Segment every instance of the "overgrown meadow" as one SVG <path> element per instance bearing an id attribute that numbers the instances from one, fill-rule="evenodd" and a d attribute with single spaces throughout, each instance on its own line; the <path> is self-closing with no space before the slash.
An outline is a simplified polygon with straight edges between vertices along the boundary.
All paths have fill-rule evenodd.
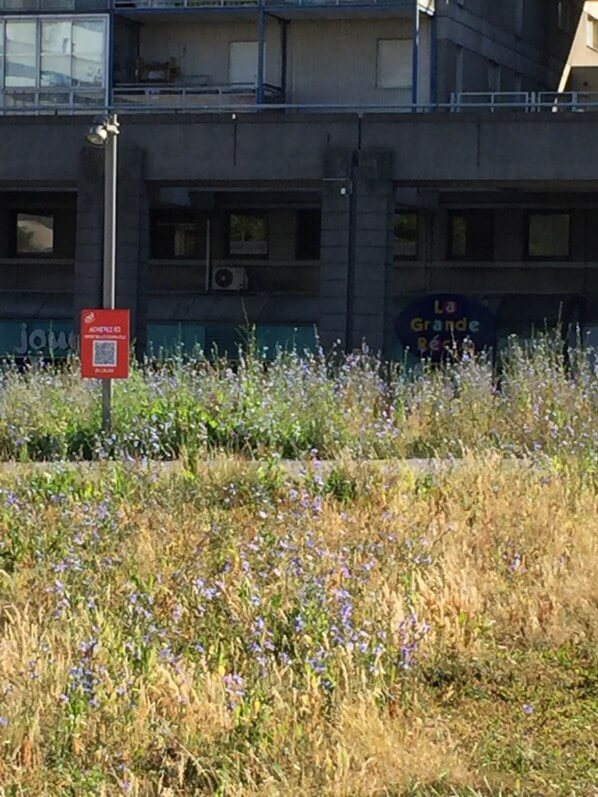
<path id="1" fill-rule="evenodd" d="M 390 366 L 365 351 L 349 355 L 281 351 L 269 362 L 251 344 L 235 363 L 198 355 L 133 365 L 131 379 L 116 384 L 114 432 L 108 438 L 100 433 L 100 388 L 96 380 L 81 380 L 76 360 L 58 369 L 39 363 L 24 371 L 8 364 L 0 371 L 0 460 L 168 459 L 205 457 L 217 453 L 237 454 L 250 459 L 278 454 L 284 458 L 304 458 L 314 451 L 321 458 L 459 457 L 469 450 L 495 452 L 508 457 L 521 457 L 538 452 L 548 457 L 584 459 L 588 467 L 595 467 L 598 436 L 597 357 L 579 347 L 566 352 L 558 335 L 544 335 L 525 345 L 513 340 L 498 364 L 483 359 L 463 359 L 444 366 L 425 365 L 415 371 L 400 364 Z"/>
<path id="2" fill-rule="evenodd" d="M 57 459 L 68 454 L 111 462 L 7 464 L 0 472 L 0 797 L 319 795 L 417 797 L 536 795 L 596 797 L 598 745 L 596 382 L 590 361 L 577 354 L 565 358 L 556 342 L 545 337 L 529 348 L 514 345 L 499 374 L 479 360 L 407 374 L 363 354 L 340 359 L 283 354 L 268 366 L 253 353 L 233 367 L 201 358 L 136 369 L 130 382 L 118 386 L 115 434 L 108 440 L 98 435 L 98 385 L 80 382 L 74 370 L 4 371 L 0 403 L 1 445 L 4 458 Z M 429 465 L 402 462 L 394 456 L 442 456 Z"/>

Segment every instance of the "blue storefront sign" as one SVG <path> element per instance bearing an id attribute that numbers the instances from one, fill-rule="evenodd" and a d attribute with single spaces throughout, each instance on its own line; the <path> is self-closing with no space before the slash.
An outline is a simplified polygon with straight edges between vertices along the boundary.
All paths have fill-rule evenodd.
<path id="1" fill-rule="evenodd" d="M 495 345 L 495 320 L 493 314 L 479 302 L 464 296 L 444 294 L 434 294 L 417 299 L 408 305 L 400 314 L 396 323 L 397 335 L 403 346 L 416 356 L 440 360 L 466 349 L 472 352 L 477 352 Z"/>
<path id="2" fill-rule="evenodd" d="M 23 357 L 40 356 L 54 358 L 63 358 L 72 353 L 76 353 L 78 346 L 78 341 L 72 320 L 50 320 L 29 319 L 21 320 L 0 321 L 0 356 L 19 358 Z"/>

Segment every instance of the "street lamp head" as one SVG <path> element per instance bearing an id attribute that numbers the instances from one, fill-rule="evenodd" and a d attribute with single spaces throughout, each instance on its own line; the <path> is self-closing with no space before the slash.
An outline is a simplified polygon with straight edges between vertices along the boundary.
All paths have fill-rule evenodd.
<path id="1" fill-rule="evenodd" d="M 97 147 L 103 147 L 108 141 L 111 135 L 116 136 L 119 132 L 119 126 L 116 114 L 96 117 L 92 125 L 89 129 L 85 136 L 86 141 L 91 145 Z"/>
<path id="2" fill-rule="evenodd" d="M 85 137 L 87 142 L 91 145 L 96 147 L 100 147 L 104 146 L 108 139 L 108 131 L 105 125 L 96 123 L 94 123 L 89 129 Z"/>

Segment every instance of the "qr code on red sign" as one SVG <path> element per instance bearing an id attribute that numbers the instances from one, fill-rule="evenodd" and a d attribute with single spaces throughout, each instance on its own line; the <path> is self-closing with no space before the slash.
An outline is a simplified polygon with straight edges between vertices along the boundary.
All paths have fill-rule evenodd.
<path id="1" fill-rule="evenodd" d="M 93 341 L 93 367 L 117 367 L 117 341 L 109 340 L 104 340 L 102 341 Z"/>

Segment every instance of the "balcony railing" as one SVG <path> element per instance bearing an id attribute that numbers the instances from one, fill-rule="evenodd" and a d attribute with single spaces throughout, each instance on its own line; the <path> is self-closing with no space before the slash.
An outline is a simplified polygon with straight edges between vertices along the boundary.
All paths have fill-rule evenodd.
<path id="1" fill-rule="evenodd" d="M 80 13 L 104 11 L 109 9 L 111 5 L 111 0 L 0 0 L 0 14 L 18 14 L 30 12 L 48 13 L 71 12 L 76 12 Z"/>
<path id="2" fill-rule="evenodd" d="M 113 0 L 114 9 L 126 10 L 145 9 L 189 9 L 221 7 L 223 8 L 240 7 L 255 7 L 259 6 L 259 0 Z"/>
<path id="3" fill-rule="evenodd" d="M 302 7 L 308 8 L 327 7 L 358 7 L 367 6 L 392 7 L 409 10 L 413 8 L 413 0 L 112 0 L 115 9 L 120 10 L 153 9 L 182 9 L 258 7 L 262 5 L 269 8 Z M 423 1 L 419 6 L 428 11 L 431 5 L 431 0 Z"/>
<path id="4" fill-rule="evenodd" d="M 592 92 L 463 92 L 451 94 L 450 106 L 453 111 L 481 110 L 494 112 L 512 109 L 518 111 L 535 112 L 550 111 L 548 112 L 569 111 L 576 112 L 594 110 L 598 110 L 598 93 Z"/>
<path id="5" fill-rule="evenodd" d="M 173 109 L 180 110 L 196 110 L 227 105 L 255 105 L 257 98 L 257 88 L 255 83 L 214 85 L 180 85 L 159 83 L 161 84 L 131 84 L 118 86 L 113 89 L 113 100 L 115 107 L 120 109 L 141 107 L 147 110 Z M 281 97 L 281 88 L 270 84 L 264 84 L 265 102 L 274 102 Z"/>
<path id="6" fill-rule="evenodd" d="M 45 88 L 9 88 L 0 93 L 0 113 L 17 114 L 21 112 L 50 113 L 72 112 L 73 109 L 79 109 L 88 113 L 107 106 L 107 98 L 106 89 L 102 88 L 95 89 L 87 87 L 83 88 L 72 87 L 66 88 L 56 86 Z"/>
<path id="7" fill-rule="evenodd" d="M 281 88 L 268 84 L 264 86 L 264 103 L 258 102 L 256 85 L 252 84 L 234 84 L 207 86 L 188 86 L 162 83 L 121 85 L 114 88 L 111 103 L 106 99 L 104 89 L 61 89 L 57 88 L 37 89 L 10 89 L 0 94 L 0 115 L 60 115 L 91 114 L 112 109 L 127 114 L 182 113 L 251 113 L 267 111 L 294 113 L 315 113 L 359 115 L 380 114 L 412 114 L 473 112 L 478 113 L 517 112 L 521 113 L 598 112 L 598 93 L 574 92 L 461 93 L 452 95 L 450 102 L 433 104 L 327 103 L 283 103 Z"/>

